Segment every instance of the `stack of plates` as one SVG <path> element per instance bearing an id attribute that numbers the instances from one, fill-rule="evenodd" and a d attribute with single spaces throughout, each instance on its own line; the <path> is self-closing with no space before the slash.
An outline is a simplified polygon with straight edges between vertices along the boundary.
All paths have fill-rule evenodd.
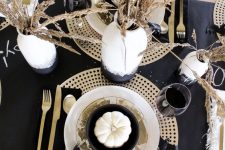
<path id="1" fill-rule="evenodd" d="M 139 123 L 140 129 L 140 136 L 137 144 L 134 149 L 145 150 L 156 150 L 158 146 L 160 137 L 160 133 L 158 121 L 156 116 L 154 112 L 150 106 L 145 99 L 135 92 L 126 88 L 117 86 L 104 86 L 95 89 L 85 94 L 78 100 L 69 113 L 65 123 L 64 136 L 66 148 L 68 150 L 72 150 L 77 144 L 81 147 L 85 149 L 90 149 L 88 141 L 86 135 L 86 128 L 85 128 L 88 118 L 93 111 L 99 107 L 108 104 L 115 104 L 124 106 L 133 112 Z"/>

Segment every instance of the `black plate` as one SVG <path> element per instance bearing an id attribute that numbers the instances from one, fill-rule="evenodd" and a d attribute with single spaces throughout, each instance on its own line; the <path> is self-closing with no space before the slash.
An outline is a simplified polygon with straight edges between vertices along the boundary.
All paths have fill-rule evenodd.
<path id="1" fill-rule="evenodd" d="M 133 114 L 132 112 L 131 112 L 126 108 L 122 106 L 114 104 L 109 104 L 98 108 L 91 114 L 89 119 L 88 120 L 86 128 L 86 132 L 89 142 L 93 149 L 98 150 L 132 150 L 135 146 L 138 140 L 139 136 L 139 127 L 138 122 L 136 118 Z M 122 113 L 128 117 L 130 119 L 131 125 L 132 130 L 128 140 L 122 147 L 116 148 L 108 148 L 106 147 L 97 140 L 97 138 L 94 133 L 95 124 L 98 119 L 103 116 L 104 113 L 108 112 L 112 112 L 113 111 L 118 111 Z"/>

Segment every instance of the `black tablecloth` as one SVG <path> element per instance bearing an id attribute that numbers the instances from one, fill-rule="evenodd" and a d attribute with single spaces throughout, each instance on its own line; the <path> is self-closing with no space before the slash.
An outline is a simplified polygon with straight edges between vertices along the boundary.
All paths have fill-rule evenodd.
<path id="1" fill-rule="evenodd" d="M 42 90 L 55 87 L 70 77 L 82 71 L 96 67 L 100 67 L 101 63 L 93 59 L 81 51 L 82 55 L 80 56 L 67 51 L 60 47 L 57 48 L 59 59 L 57 68 L 50 75 L 40 75 L 34 72 L 24 59 L 20 52 L 15 51 L 17 32 L 13 27 L 9 27 L 0 32 L 0 51 L 3 49 L 4 53 L 0 55 L 0 76 L 2 83 L 3 92 L 2 103 L 0 107 L 0 150 L 31 150 L 36 149 L 41 115 L 41 108 Z M 177 117 L 179 132 L 179 150 L 201 150 L 205 149 L 206 139 L 205 133 L 207 132 L 206 113 L 205 106 L 205 91 L 197 84 L 195 84 L 190 88 L 192 93 L 192 101 L 187 111 L 182 115 Z M 198 40 L 198 48 L 205 48 L 216 39 L 215 35 L 211 35 L 205 34 L 205 29 L 207 25 L 212 23 L 212 18 L 213 4 L 211 4 L 189 0 L 188 11 L 189 12 L 188 19 L 188 34 L 190 38 L 193 27 L 196 29 Z M 161 89 L 164 86 L 177 81 L 176 80 L 175 73 L 180 63 L 175 57 L 169 54 L 162 59 L 153 63 L 139 68 L 138 73 L 142 75 L 150 80 Z M 63 138 L 63 128 L 66 115 L 62 110 L 62 116 L 58 123 L 55 141 L 54 150 L 60 150 L 65 149 Z M 44 133 L 42 149 L 47 149 L 48 139 L 50 132 L 52 109 L 47 115 Z M 48 11 L 50 15 L 54 12 L 63 13 L 62 1 L 57 1 L 56 5 L 52 7 Z M 9 49 L 16 53 L 14 54 L 10 53 L 7 59 L 8 68 L 7 69 L 2 58 L 6 55 L 5 52 L 7 41 L 9 42 Z M 174 50 L 182 59 L 190 50 L 188 49 L 182 49 L 178 48 Z M 65 41 L 74 47 L 78 49 L 72 40 L 65 39 Z M 174 149 L 174 146 L 169 146 L 168 149 Z M 62 23 L 62 24 L 66 30 L 66 23 Z M 51 93 L 55 93 L 53 89 Z"/>

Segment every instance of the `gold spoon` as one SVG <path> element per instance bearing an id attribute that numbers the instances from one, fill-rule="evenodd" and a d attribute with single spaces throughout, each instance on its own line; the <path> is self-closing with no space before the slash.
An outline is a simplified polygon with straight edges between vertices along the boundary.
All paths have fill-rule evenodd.
<path id="1" fill-rule="evenodd" d="M 73 105 L 76 101 L 76 98 L 72 95 L 70 94 L 66 96 L 63 101 L 63 107 L 64 111 L 68 114 Z"/>

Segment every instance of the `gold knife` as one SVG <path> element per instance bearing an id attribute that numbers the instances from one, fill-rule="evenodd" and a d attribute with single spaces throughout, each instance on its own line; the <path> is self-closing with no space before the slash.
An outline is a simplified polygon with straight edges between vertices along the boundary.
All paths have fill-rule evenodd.
<path id="1" fill-rule="evenodd" d="M 169 31 L 169 41 L 170 43 L 174 43 L 174 32 L 175 24 L 174 26 L 175 20 L 175 0 L 172 0 L 171 3 L 171 14 L 168 21 Z"/>
<path id="2" fill-rule="evenodd" d="M 61 99 L 62 95 L 61 88 L 58 84 L 57 86 L 55 95 L 55 99 L 54 106 L 53 115 L 51 129 L 50 137 L 49 141 L 48 150 L 53 150 L 53 148 L 55 136 L 57 121 L 58 121 L 60 117 L 61 107 Z"/>

